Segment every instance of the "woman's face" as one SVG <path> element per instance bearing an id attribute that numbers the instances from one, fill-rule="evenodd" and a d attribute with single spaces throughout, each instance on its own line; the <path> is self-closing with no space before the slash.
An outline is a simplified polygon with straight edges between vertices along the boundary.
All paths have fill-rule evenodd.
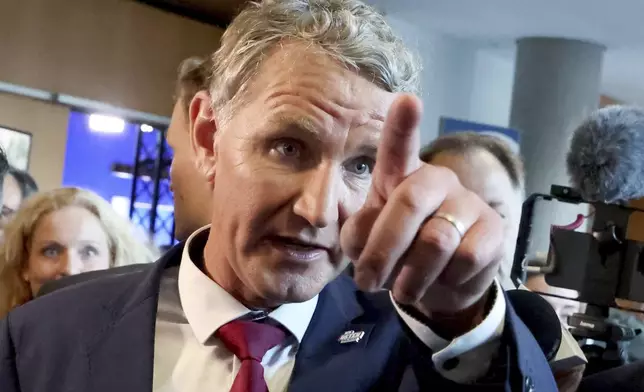
<path id="1" fill-rule="evenodd" d="M 515 187 L 502 164 L 490 153 L 482 149 L 476 149 L 464 154 L 459 154 L 447 152 L 437 154 L 430 163 L 434 165 L 445 167 L 453 171 L 458 177 L 463 186 L 475 193 L 499 213 L 504 218 L 505 226 L 505 253 L 504 272 L 508 274 L 514 255 L 523 199 L 523 191 Z"/>
<path id="2" fill-rule="evenodd" d="M 30 284 L 32 295 L 36 295 L 41 286 L 48 281 L 84 272 L 109 268 L 111 262 L 107 235 L 97 217 L 85 208 L 74 206 L 69 206 L 45 215 L 39 221 L 31 237 L 31 242 L 28 246 L 28 260 L 22 277 Z"/>

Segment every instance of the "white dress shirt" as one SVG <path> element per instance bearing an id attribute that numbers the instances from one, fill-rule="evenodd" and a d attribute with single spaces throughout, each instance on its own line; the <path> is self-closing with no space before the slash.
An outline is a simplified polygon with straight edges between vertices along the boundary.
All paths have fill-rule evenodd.
<path id="1" fill-rule="evenodd" d="M 167 269 L 161 281 L 155 336 L 153 392 L 229 392 L 241 363 L 215 336 L 215 332 L 226 323 L 253 313 L 205 275 L 190 258 L 189 251 L 193 237 L 208 227 L 193 233 L 186 243 L 180 266 Z M 394 303 L 401 317 L 420 340 L 435 352 L 432 358 L 437 370 L 446 378 L 462 383 L 472 382 L 487 372 L 490 361 L 497 351 L 505 317 L 505 301 L 503 295 L 496 295 L 496 299 L 489 313 L 481 324 L 471 331 L 451 341 L 446 341 L 434 333 L 426 326 L 405 313 Z M 265 378 L 270 392 L 286 392 L 294 364 L 295 356 L 317 306 L 317 296 L 308 301 L 283 305 L 268 314 L 269 320 L 284 327 L 289 332 L 283 343 L 267 352 L 262 361 L 265 371 Z M 447 360 L 455 357 L 459 358 L 458 365 L 447 371 L 442 366 Z M 500 292 L 500 285 L 495 282 L 495 289 Z"/>

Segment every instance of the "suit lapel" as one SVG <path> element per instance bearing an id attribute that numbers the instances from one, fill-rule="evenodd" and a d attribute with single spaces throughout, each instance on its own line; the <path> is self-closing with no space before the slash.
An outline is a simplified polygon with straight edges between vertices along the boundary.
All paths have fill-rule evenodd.
<path id="1" fill-rule="evenodd" d="M 139 392 L 152 391 L 155 328 L 160 280 L 166 267 L 178 265 L 181 259 L 183 243 L 170 250 L 167 254 L 154 264 L 152 269 L 143 276 L 141 281 L 132 283 L 130 287 L 118 292 L 107 294 L 116 296 L 103 307 L 91 325 L 83 334 L 87 358 L 89 363 L 88 390 L 96 392 Z"/>
<path id="2" fill-rule="evenodd" d="M 330 348 L 328 344 L 331 340 L 336 341 L 347 326 L 364 312 L 362 306 L 356 301 L 355 289 L 350 281 L 344 277 L 340 277 L 331 283 L 321 292 L 317 306 L 301 345 L 297 354 L 298 358 L 307 358 L 325 351 Z"/>
<path id="3" fill-rule="evenodd" d="M 368 342 L 374 323 L 361 318 L 365 310 L 359 302 L 355 287 L 349 278 L 341 276 L 325 288 L 321 293 L 317 307 L 297 354 L 294 369 L 288 389 L 289 392 L 327 392 L 333 390 L 334 379 L 342 384 L 341 390 L 353 390 L 348 384 L 352 381 L 349 375 L 352 371 L 355 360 L 365 360 L 359 358 Z M 328 360 L 333 356 L 333 361 Z M 360 381 L 357 376 L 355 380 Z"/>

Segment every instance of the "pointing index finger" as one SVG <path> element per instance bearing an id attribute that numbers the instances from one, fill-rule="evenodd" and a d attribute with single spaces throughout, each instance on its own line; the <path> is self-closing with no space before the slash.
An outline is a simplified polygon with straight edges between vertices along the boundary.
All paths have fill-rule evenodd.
<path id="1" fill-rule="evenodd" d="M 381 141 L 378 150 L 373 179 L 373 185 L 380 194 L 384 196 L 390 195 L 406 176 L 419 168 L 421 164 L 418 154 L 420 150 L 420 138 L 418 127 L 422 111 L 422 104 L 418 98 L 409 94 L 404 94 L 396 98 L 388 112 L 385 122 Z"/>

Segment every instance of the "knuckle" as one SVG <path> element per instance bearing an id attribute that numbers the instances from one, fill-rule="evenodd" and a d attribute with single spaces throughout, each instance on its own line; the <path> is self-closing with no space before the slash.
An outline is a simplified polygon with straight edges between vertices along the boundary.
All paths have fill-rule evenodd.
<path id="1" fill-rule="evenodd" d="M 474 192 L 468 189 L 464 188 L 463 190 L 464 194 L 464 199 L 468 202 L 475 203 L 473 204 L 481 207 L 483 207 L 486 209 L 491 209 L 481 198 L 480 196 L 479 196 Z"/>
<path id="2" fill-rule="evenodd" d="M 361 244 L 352 243 L 344 246 L 343 247 L 344 254 L 350 259 L 353 260 L 357 260 L 360 256 L 364 250 L 364 246 Z"/>
<path id="3" fill-rule="evenodd" d="M 409 303 L 409 304 L 418 302 L 424 295 L 426 291 L 422 272 L 419 274 L 414 271 L 414 274 L 406 274 L 399 276 L 394 285 L 393 286 L 393 293 L 395 298 L 402 303 Z"/>
<path id="4" fill-rule="evenodd" d="M 462 186 L 459 179 L 457 175 L 454 171 L 451 170 L 446 168 L 442 168 L 443 170 L 444 181 L 448 184 L 452 186 L 459 185 L 457 186 Z"/>
<path id="5" fill-rule="evenodd" d="M 491 208 L 487 208 L 487 209 L 483 211 L 481 215 L 481 219 L 487 224 L 488 230 L 492 233 L 497 234 L 503 238 L 505 224 L 503 219 L 500 214 Z"/>
<path id="6" fill-rule="evenodd" d="M 481 197 L 474 192 L 463 187 L 462 192 L 458 197 L 460 205 L 461 204 L 477 210 L 480 216 L 483 216 L 491 212 L 493 213 L 494 211 Z"/>
<path id="7" fill-rule="evenodd" d="M 411 211 L 417 211 L 421 209 L 424 203 L 424 198 L 426 200 L 425 189 L 416 183 L 412 182 L 404 182 L 401 186 L 397 188 L 394 195 L 395 201 L 403 206 L 407 209 Z"/>
<path id="8" fill-rule="evenodd" d="M 367 269 L 379 287 L 387 280 L 387 274 L 388 254 L 385 252 L 380 250 L 376 250 L 364 256 L 364 260 L 359 263 L 361 269 Z"/>
<path id="9" fill-rule="evenodd" d="M 430 226 L 426 225 L 421 232 L 419 238 L 425 248 L 427 248 L 434 252 L 443 253 L 451 253 L 457 248 L 460 241 L 460 236 L 453 227 L 438 228 L 433 225 Z M 436 219 L 431 220 L 436 222 Z"/>
<path id="10" fill-rule="evenodd" d="M 400 302 L 404 304 L 412 304 L 418 302 L 422 297 L 420 290 L 412 288 L 408 286 L 402 286 L 395 289 L 394 297 Z"/>
<path id="11" fill-rule="evenodd" d="M 471 248 L 468 248 L 458 252 L 458 258 L 467 270 L 468 269 L 476 268 L 483 265 L 487 263 L 489 258 L 477 251 Z"/>
<path id="12" fill-rule="evenodd" d="M 461 185 L 458 177 L 454 171 L 445 167 L 435 166 L 431 166 L 435 180 L 439 183 L 446 184 L 449 188 L 453 188 L 456 185 Z"/>

